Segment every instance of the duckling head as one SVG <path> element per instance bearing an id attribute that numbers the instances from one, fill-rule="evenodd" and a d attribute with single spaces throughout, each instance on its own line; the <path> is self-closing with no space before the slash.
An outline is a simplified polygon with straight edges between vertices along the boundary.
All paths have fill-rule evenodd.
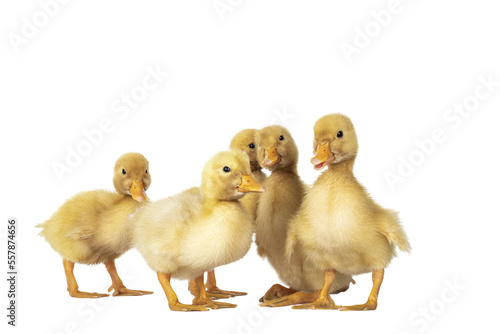
<path id="1" fill-rule="evenodd" d="M 148 188 L 151 182 L 151 176 L 149 172 L 149 162 L 141 153 L 126 153 L 119 158 L 115 164 L 113 181 L 116 191 L 119 193 L 132 196 L 133 199 L 139 202 L 144 201 L 147 197 L 145 192 Z"/>
<path id="2" fill-rule="evenodd" d="M 298 160 L 298 149 L 290 133 L 284 126 L 273 125 L 264 128 L 257 132 L 256 139 L 258 144 L 257 155 L 258 160 L 261 166 L 271 171 L 278 169 L 283 169 L 296 168 Z"/>
<path id="3" fill-rule="evenodd" d="M 251 171 L 254 171 L 262 169 L 257 159 L 257 147 L 255 139 L 256 134 L 258 130 L 252 129 L 246 129 L 237 133 L 233 138 L 230 145 L 230 149 L 238 149 L 244 151 L 247 155 L 249 159 L 250 163 Z"/>
<path id="4" fill-rule="evenodd" d="M 217 153 L 206 163 L 202 173 L 202 190 L 204 197 L 212 199 L 230 201 L 239 199 L 244 196 L 246 192 L 262 192 L 266 189 L 254 180 L 251 174 L 250 164 L 247 156 L 242 150 L 231 150 Z"/>
<path id="5" fill-rule="evenodd" d="M 347 116 L 340 114 L 330 114 L 322 117 L 315 123 L 314 130 L 314 144 L 315 156 L 310 160 L 316 170 L 320 170 L 326 166 L 332 164 L 336 164 L 356 158 L 358 148 L 357 137 L 352 122 Z"/>

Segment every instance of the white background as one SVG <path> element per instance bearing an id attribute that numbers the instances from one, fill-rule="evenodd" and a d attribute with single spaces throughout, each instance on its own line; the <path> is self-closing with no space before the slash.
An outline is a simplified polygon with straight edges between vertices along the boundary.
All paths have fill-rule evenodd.
<path id="1" fill-rule="evenodd" d="M 42 10 L 38 1 L 4 1 L 0 6 L 1 37 L 1 170 L 2 268 L 6 268 L 6 224 L 8 217 L 18 217 L 19 249 L 18 328 L 6 326 L 6 280 L 1 279 L 2 328 L 21 333 L 195 332 L 211 333 L 328 332 L 428 333 L 498 331 L 498 213 L 500 180 L 498 159 L 500 90 L 497 86 L 460 124 L 444 120 L 447 110 L 467 99 L 471 104 L 481 76 L 500 82 L 499 6 L 490 0 L 459 1 L 401 0 L 398 11 L 382 29 L 370 13 L 387 9 L 390 1 L 304 1 L 224 0 L 232 9 L 220 16 L 210 1 L 73 1 L 64 5 L 16 49 L 8 39 L 22 34 L 23 26 Z M 117 157 L 127 151 L 140 151 L 148 158 L 153 181 L 148 195 L 156 200 L 199 184 L 202 165 L 215 152 L 226 149 L 233 135 L 241 129 L 278 123 L 289 127 L 300 149 L 299 173 L 311 185 L 318 175 L 311 167 L 313 124 L 322 115 L 339 111 L 351 117 L 357 130 L 360 148 L 354 173 L 380 204 L 399 211 L 414 250 L 411 255 L 402 254 L 391 263 L 381 290 L 378 309 L 373 312 L 302 311 L 285 308 L 271 310 L 258 308 L 258 299 L 278 278 L 271 267 L 257 256 L 254 246 L 243 260 L 216 270 L 220 288 L 248 291 L 248 296 L 231 299 L 239 308 L 198 313 L 171 312 L 156 277 L 135 250 L 116 260 L 126 287 L 155 291 L 152 296 L 112 298 L 88 301 L 68 297 L 60 256 L 39 236 L 34 226 L 48 218 L 68 197 L 81 191 L 101 188 L 112 189 L 112 168 Z M 80 163 L 59 180 L 51 165 L 55 162 L 65 163 L 68 147 L 75 149 L 86 138 L 82 132 L 97 128 L 103 119 L 110 119 L 114 126 Z M 169 76 L 126 116 L 114 112 L 112 104 L 141 85 L 149 67 L 168 72 Z M 417 142 L 429 138 L 437 127 L 447 136 L 393 190 L 386 180 L 386 172 L 396 173 L 401 159 L 419 158 Z M 75 275 L 82 290 L 104 292 L 111 283 L 104 267 L 76 265 Z M 361 275 L 349 291 L 333 297 L 338 305 L 364 303 L 371 287 L 371 275 Z M 373 37 L 348 60 L 341 51 L 341 42 L 353 44 L 359 30 L 369 27 Z M 182 302 L 192 301 L 184 281 L 172 282 Z M 455 293 L 448 289 L 449 283 L 461 286 Z"/>

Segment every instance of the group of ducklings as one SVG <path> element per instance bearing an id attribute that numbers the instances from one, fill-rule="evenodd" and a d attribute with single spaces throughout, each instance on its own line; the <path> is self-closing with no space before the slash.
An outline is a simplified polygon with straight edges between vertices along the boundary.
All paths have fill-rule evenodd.
<path id="1" fill-rule="evenodd" d="M 111 277 L 113 295 L 138 296 L 153 292 L 127 289 L 117 273 L 114 261 L 129 249 L 136 248 L 155 272 L 168 300 L 170 309 L 176 311 L 203 311 L 211 309 L 237 307 L 233 304 L 213 300 L 247 294 L 242 292 L 220 290 L 216 284 L 214 268 L 239 260 L 249 251 L 254 233 L 259 256 L 266 257 L 287 287 L 277 284 L 273 285 L 260 300 L 262 306 L 274 307 L 292 305 L 296 308 L 355 310 L 374 310 L 386 267 L 395 255 L 395 247 L 409 253 L 410 246 L 397 214 L 376 204 L 352 173 L 358 148 L 357 137 L 351 120 L 343 114 L 330 114 L 319 119 L 314 126 L 314 156 L 311 161 L 317 171 L 328 167 L 310 188 L 297 174 L 298 149 L 289 131 L 285 127 L 273 125 L 259 130 L 248 129 L 241 131 L 233 138 L 229 150 L 215 154 L 203 167 L 201 185 L 152 203 L 145 195 L 151 181 L 148 161 L 139 153 L 126 153 L 116 161 L 113 181 L 116 192 L 99 190 L 80 193 L 68 200 L 49 220 L 39 225 L 41 234 L 62 257 L 69 295 L 79 298 L 94 298 L 108 295 L 80 291 L 73 272 L 74 263 L 89 264 L 104 263 Z M 352 276 L 372 271 L 373 287 L 366 303 L 352 306 L 337 306 L 329 295 L 347 290 L 353 281 Z M 195 297 L 191 305 L 180 303 L 170 283 L 171 277 L 189 280 L 189 289 Z M 268 177 L 262 168 L 271 172 Z"/>

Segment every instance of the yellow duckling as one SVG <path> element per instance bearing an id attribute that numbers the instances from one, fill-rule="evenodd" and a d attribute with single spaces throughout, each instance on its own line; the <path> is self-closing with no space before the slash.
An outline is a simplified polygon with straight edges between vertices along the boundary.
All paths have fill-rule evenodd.
<path id="1" fill-rule="evenodd" d="M 255 136 L 258 130 L 252 129 L 246 129 L 237 133 L 233 138 L 230 144 L 230 149 L 236 149 L 244 151 L 248 156 L 250 163 L 251 173 L 254 179 L 260 184 L 262 184 L 267 176 L 263 171 L 257 159 L 257 148 L 255 142 Z M 209 296 L 216 299 L 221 298 L 228 298 L 238 296 L 246 295 L 246 292 L 242 292 L 222 290 L 217 287 L 214 270 L 207 272 L 206 289 Z M 259 193 L 249 193 L 240 199 L 240 202 L 250 214 L 253 222 L 255 221 L 258 200 L 260 195 Z M 189 289 L 193 295 L 197 295 L 197 288 L 195 282 L 190 280 Z"/>
<path id="2" fill-rule="evenodd" d="M 259 131 L 257 135 L 258 151 L 258 158 L 263 167 L 271 171 L 271 175 L 264 182 L 267 191 L 260 195 L 256 223 L 256 243 L 259 255 L 267 258 L 278 274 L 281 280 L 287 283 L 290 289 L 278 284 L 273 285 L 259 301 L 265 302 L 300 291 L 313 291 L 322 285 L 323 273 L 310 265 L 305 257 L 300 252 L 296 252 L 290 262 L 286 257 L 285 246 L 290 222 L 300 207 L 303 198 L 307 190 L 307 186 L 302 182 L 297 172 L 298 152 L 297 146 L 288 130 L 281 126 L 269 126 Z M 348 288 L 351 280 L 351 276 L 339 274 L 339 278 L 331 289 L 332 293 L 344 291 Z"/>
<path id="3" fill-rule="evenodd" d="M 257 158 L 257 154 L 256 135 L 258 131 L 255 129 L 246 129 L 237 133 L 233 138 L 230 145 L 230 149 L 238 149 L 244 151 L 247 155 L 250 161 L 251 172 L 253 177 L 258 183 L 262 184 L 267 176 L 262 170 L 262 168 Z M 252 216 L 253 220 L 255 220 L 258 200 L 261 195 L 257 193 L 251 193 L 242 198 L 241 201 L 242 205 L 247 209 Z"/>
<path id="4" fill-rule="evenodd" d="M 250 216 L 238 200 L 243 197 L 245 193 L 255 191 L 260 192 L 265 189 L 250 176 L 250 166 L 248 158 L 243 151 L 232 150 L 218 153 L 207 162 L 202 173 L 202 183 L 200 188 L 192 188 L 171 197 L 154 202 L 137 211 L 130 219 L 134 227 L 134 245 L 157 275 L 167 297 L 170 309 L 176 311 L 208 310 L 207 307 L 216 308 L 235 307 L 236 305 L 211 301 L 203 284 L 203 274 L 216 267 L 236 261 L 246 254 L 251 245 L 253 229 Z M 192 305 L 181 304 L 170 284 L 171 277 L 182 279 L 195 279 L 197 294 Z"/>
<path id="5" fill-rule="evenodd" d="M 114 260 L 130 249 L 132 244 L 130 227 L 127 223 L 127 217 L 147 201 L 145 192 L 151 183 L 151 177 L 149 171 L 149 164 L 145 157 L 138 153 L 128 153 L 121 156 L 115 164 L 113 181 L 116 192 L 101 190 L 83 192 L 74 196 L 62 205 L 52 216 L 49 220 L 37 226 L 43 229 L 39 234 L 44 237 L 54 250 L 63 257 L 63 263 L 67 281 L 67 289 L 71 297 L 84 298 L 91 298 L 107 296 L 107 294 L 80 292 L 73 271 L 75 263 L 92 264 L 104 263 L 112 279 L 112 285 L 108 291 L 114 290 L 113 295 L 136 295 L 151 294 L 152 292 L 137 290 L 130 290 L 125 287 L 117 273 Z"/>
<path id="6" fill-rule="evenodd" d="M 318 179 L 305 197 L 298 214 L 291 224 L 287 244 L 287 254 L 291 257 L 298 250 L 306 254 L 319 270 L 324 271 L 324 284 L 322 289 L 309 295 L 316 300 L 306 304 L 293 307 L 295 308 L 358 310 L 376 310 L 378 294 L 384 275 L 384 270 L 395 255 L 395 246 L 406 252 L 410 252 L 410 246 L 396 212 L 381 207 L 371 198 L 365 189 L 356 179 L 353 173 L 353 167 L 358 148 L 356 133 L 349 118 L 340 114 L 325 115 L 317 121 L 314 128 L 316 154 L 311 161 L 317 171 L 329 166 Z M 327 292 L 337 279 L 338 271 L 351 275 L 356 275 L 372 271 L 373 288 L 366 303 L 359 305 L 343 307 L 336 305 Z M 274 306 L 290 305 L 286 301 Z"/>

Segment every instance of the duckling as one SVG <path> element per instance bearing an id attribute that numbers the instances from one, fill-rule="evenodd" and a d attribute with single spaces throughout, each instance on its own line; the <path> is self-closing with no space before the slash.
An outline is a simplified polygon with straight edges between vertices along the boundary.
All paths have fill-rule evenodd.
<path id="1" fill-rule="evenodd" d="M 407 236 L 402 227 L 396 212 L 382 207 L 373 200 L 362 185 L 357 181 L 353 173 L 353 167 L 358 149 L 357 137 L 351 119 L 341 114 L 332 114 L 319 118 L 314 127 L 314 146 L 316 154 L 311 161 L 317 171 L 329 166 L 327 170 L 322 173 L 305 197 L 302 205 L 296 217 L 290 225 L 290 232 L 287 239 L 287 256 L 293 259 L 293 254 L 299 250 L 306 254 L 318 269 L 324 272 L 324 283 L 323 288 L 307 296 L 278 300 L 274 306 L 281 306 L 306 302 L 308 304 L 293 306 L 297 308 L 355 310 L 376 310 L 378 295 L 384 275 L 384 271 L 396 253 L 396 245 L 401 251 L 410 252 L 411 248 Z M 372 272 L 373 287 L 366 303 L 352 306 L 337 306 L 327 292 L 337 279 L 338 271 L 351 275 Z"/>
<path id="2" fill-rule="evenodd" d="M 307 259 L 299 252 L 295 253 L 291 261 L 287 261 L 285 250 L 286 241 L 290 222 L 296 213 L 308 188 L 300 178 L 297 171 L 298 155 L 298 149 L 289 131 L 285 127 L 273 125 L 262 129 L 257 133 L 258 153 L 258 160 L 264 168 L 270 170 L 271 174 L 264 182 L 267 191 L 260 195 L 256 221 L 256 243 L 259 255 L 268 259 L 278 274 L 281 280 L 287 283 L 290 289 L 278 284 L 273 285 L 259 301 L 265 302 L 300 291 L 313 291 L 322 285 L 322 273 L 314 267 L 308 265 Z M 339 280 L 332 287 L 331 293 L 343 291 L 349 287 L 351 277 L 347 275 L 339 274 Z"/>
<path id="3" fill-rule="evenodd" d="M 255 129 L 246 129 L 237 133 L 233 138 L 230 145 L 230 149 L 238 149 L 244 151 L 247 155 L 250 161 L 251 172 L 256 181 L 261 184 L 263 183 L 267 176 L 262 170 L 262 168 L 257 158 L 256 135 L 258 131 Z M 260 194 L 258 193 L 250 193 L 240 200 L 242 204 L 249 212 L 254 221 L 256 217 L 257 205 Z"/>
<path id="4" fill-rule="evenodd" d="M 241 151 L 233 150 L 218 153 L 207 162 L 203 170 L 201 187 L 190 189 L 168 198 L 154 202 L 137 211 L 130 219 L 134 229 L 134 245 L 157 275 L 160 283 L 167 297 L 170 309 L 174 311 L 203 311 L 213 308 L 237 307 L 233 304 L 216 302 L 210 300 L 203 283 L 203 274 L 217 267 L 236 261 L 244 256 L 250 248 L 253 230 L 250 216 L 238 200 L 248 192 L 261 192 L 265 189 L 252 178 L 248 157 Z M 180 303 L 169 282 L 173 278 L 194 280 L 197 287 L 197 295 L 193 301 L 193 306 Z"/>
<path id="5" fill-rule="evenodd" d="M 63 257 L 63 264 L 67 281 L 67 289 L 71 297 L 82 298 L 94 298 L 108 296 L 107 294 L 84 292 L 80 291 L 73 272 L 75 263 L 90 265 L 104 263 L 111 277 L 112 284 L 108 292 L 114 291 L 114 296 L 151 294 L 153 292 L 138 290 L 130 290 L 125 287 L 117 273 L 114 261 L 132 247 L 132 241 L 130 227 L 127 223 L 127 216 L 131 214 L 138 208 L 144 205 L 148 200 L 145 192 L 151 184 L 151 176 L 149 172 L 149 162 L 144 156 L 138 153 L 126 153 L 119 158 L 115 164 L 113 182 L 116 192 L 101 190 L 82 192 L 72 197 L 55 212 L 50 219 L 36 226 L 43 229 L 39 234 L 44 237 L 51 247 Z"/>
<path id="6" fill-rule="evenodd" d="M 247 155 L 250 161 L 251 174 L 258 183 L 262 184 L 267 176 L 263 171 L 257 159 L 257 148 L 255 142 L 256 129 L 244 129 L 236 134 L 233 138 L 230 144 L 230 149 L 236 149 L 244 151 Z M 214 270 L 207 272 L 206 289 L 209 296 L 216 299 L 221 298 L 228 298 L 238 296 L 246 295 L 246 292 L 242 292 L 222 290 L 217 287 Z M 257 205 L 260 194 L 258 193 L 249 193 L 239 200 L 240 202 L 250 214 L 253 223 L 255 222 Z M 195 296 L 197 293 L 197 288 L 193 281 L 190 281 L 189 288 L 190 292 Z"/>

